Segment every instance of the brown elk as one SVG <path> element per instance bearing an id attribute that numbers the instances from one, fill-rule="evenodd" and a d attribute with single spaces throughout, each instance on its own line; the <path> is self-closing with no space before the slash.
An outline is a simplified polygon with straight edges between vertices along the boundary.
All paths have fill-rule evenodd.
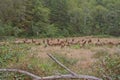
<path id="1" fill-rule="evenodd" d="M 108 41 L 108 45 L 114 45 L 114 43 L 110 41 L 109 43 Z"/>
<path id="2" fill-rule="evenodd" d="M 99 38 L 98 41 L 99 42 L 100 42 Z"/>
<path id="3" fill-rule="evenodd" d="M 36 40 L 32 39 L 32 43 L 36 43 Z"/>
<path id="4" fill-rule="evenodd" d="M 52 40 L 51 42 L 48 38 L 47 40 L 47 45 L 52 46 L 53 46 Z"/>
<path id="5" fill-rule="evenodd" d="M 36 45 L 40 45 L 42 44 L 38 41 L 35 41 L 34 44 Z"/>
<path id="6" fill-rule="evenodd" d="M 23 41 L 27 44 L 33 43 L 32 42 L 32 40 L 30 39 L 25 39 L 25 41 Z"/>
<path id="7" fill-rule="evenodd" d="M 23 40 L 17 40 L 19 41 L 14 41 L 14 44 L 22 44 L 26 42 Z"/>
<path id="8" fill-rule="evenodd" d="M 61 48 L 64 48 L 65 44 L 63 41 L 61 44 Z"/>
<path id="9" fill-rule="evenodd" d="M 88 44 L 92 42 L 92 40 L 90 38 L 88 41 Z"/>
<path id="10" fill-rule="evenodd" d="M 85 40 L 82 44 L 82 46 L 85 46 L 86 42 Z"/>
<path id="11" fill-rule="evenodd" d="M 8 43 L 4 42 L 0 42 L 0 46 L 6 45 Z"/>

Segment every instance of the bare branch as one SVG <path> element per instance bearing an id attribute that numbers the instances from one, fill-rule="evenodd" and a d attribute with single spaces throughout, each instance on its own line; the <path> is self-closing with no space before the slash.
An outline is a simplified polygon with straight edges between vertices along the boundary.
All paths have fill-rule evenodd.
<path id="1" fill-rule="evenodd" d="M 50 54 L 48 54 L 49 57 L 62 67 L 70 73 L 72 75 L 66 75 L 54 76 L 50 76 L 53 77 L 54 77 L 58 79 L 62 78 L 66 78 L 69 79 L 67 78 L 72 79 L 70 78 L 75 79 L 88 79 L 92 80 L 90 79 L 95 80 L 103 80 L 98 78 L 97 77 L 85 75 L 79 75 L 75 73 L 61 63 L 53 56 Z M 49 77 L 49 78 L 50 78 L 51 77 Z"/>
<path id="2" fill-rule="evenodd" d="M 43 77 L 43 80 L 52 80 L 56 79 L 54 80 L 58 79 L 56 80 L 61 79 L 82 79 L 95 80 L 103 80 L 98 78 L 97 77 L 85 75 L 79 75 L 75 76 L 70 74 L 65 74 L 67 75 L 57 75 L 53 76 Z"/>
<path id="3" fill-rule="evenodd" d="M 77 74 L 72 71 L 65 66 L 61 63 L 54 57 L 50 54 L 48 54 L 49 57 L 62 67 L 66 70 L 71 74 L 75 76 L 77 76 Z"/>
<path id="4" fill-rule="evenodd" d="M 41 77 L 35 75 L 29 72 L 17 69 L 0 69 L 0 72 L 16 72 L 24 74 L 29 76 L 33 78 L 34 79 L 41 79 Z"/>
<path id="5" fill-rule="evenodd" d="M 103 80 L 98 78 L 97 77 L 85 75 L 80 75 L 74 76 L 70 74 L 62 75 L 57 75 L 45 77 L 40 77 L 33 74 L 29 72 L 17 69 L 0 69 L 0 72 L 16 72 L 20 73 L 25 74 L 31 77 L 35 80 L 48 80 L 61 79 L 83 79 L 96 80 Z"/>

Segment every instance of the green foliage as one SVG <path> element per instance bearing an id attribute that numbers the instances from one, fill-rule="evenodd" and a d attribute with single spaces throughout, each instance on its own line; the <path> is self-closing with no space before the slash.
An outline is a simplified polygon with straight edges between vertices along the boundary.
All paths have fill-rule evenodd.
<path id="1" fill-rule="evenodd" d="M 58 33 L 59 29 L 58 31 L 58 28 L 53 25 L 51 25 L 47 27 L 47 37 L 54 37 L 59 36 Z"/>
<path id="2" fill-rule="evenodd" d="M 100 59 L 99 58 L 99 62 L 98 60 L 94 66 L 94 70 L 95 74 L 96 75 L 104 79 L 105 80 L 107 79 L 118 80 L 120 79 L 120 55 L 112 54 L 113 55 L 104 56 L 104 58 Z"/>
<path id="3" fill-rule="evenodd" d="M 13 45 L 5 43 L 7 44 L 3 46 L 0 46 L 0 67 L 3 68 L 1 67 L 6 67 L 6 65 L 7 65 L 11 62 L 18 62 L 19 60 L 19 58 L 17 58 L 26 52 L 27 51 L 25 51 L 27 47 L 24 45 L 20 45 L 16 46 L 18 45 Z"/>
<path id="4" fill-rule="evenodd" d="M 23 31 L 23 30 L 17 27 L 14 27 L 10 24 L 4 24 L 0 23 L 0 36 L 15 36 L 16 37 L 20 35 Z"/>
<path id="5" fill-rule="evenodd" d="M 41 0 L 37 0 L 33 3 L 36 3 L 33 5 L 35 5 L 33 9 L 33 14 L 34 14 L 33 18 L 33 22 L 32 27 L 34 35 L 40 36 L 39 35 L 41 36 L 42 34 L 47 34 L 46 31 L 47 33 L 47 28 L 49 25 L 49 19 L 48 21 L 49 17 L 49 13 L 50 13 L 49 9 L 43 6 L 42 5 L 40 1 Z M 44 35 L 44 36 L 45 36 L 46 35 Z"/>
<path id="6" fill-rule="evenodd" d="M 0 22 L 0 36 L 4 35 L 4 28 L 2 24 Z"/>
<path id="7" fill-rule="evenodd" d="M 102 1 L 96 0 L 90 0 L 92 1 L 86 0 L 61 0 L 1 0 L 0 3 L 0 35 L 3 36 L 31 36 L 50 37 L 56 37 L 64 36 L 62 37 L 71 36 L 91 35 L 107 35 L 120 36 L 119 33 L 120 35 L 120 9 L 119 4 L 120 6 L 120 2 L 119 0 L 113 1 L 115 0 L 100 0 Z"/>
<path id="8" fill-rule="evenodd" d="M 26 50 L 29 50 L 29 47 L 26 45 L 22 45 L 21 43 L 21 45 L 7 44 L 6 45 L 0 46 L 0 68 L 9 68 L 9 67 L 13 65 L 11 64 L 18 64 L 16 63 L 20 62 L 21 56 L 23 58 L 24 53 L 26 56 L 27 52 Z M 0 79 L 5 80 L 13 80 L 14 79 L 19 80 L 17 79 L 24 80 L 28 78 L 28 77 L 22 74 L 16 73 L 2 72 L 0 72 Z M 14 66 L 15 68 L 15 65 Z"/>
<path id="9" fill-rule="evenodd" d="M 100 5 L 99 5 L 97 6 L 96 6 L 92 13 L 94 23 L 92 28 L 93 32 L 93 34 L 101 34 L 99 33 L 103 34 L 107 31 L 104 30 L 107 30 L 107 27 L 105 23 L 106 21 L 106 16 L 108 12 L 108 10 L 104 7 Z"/>

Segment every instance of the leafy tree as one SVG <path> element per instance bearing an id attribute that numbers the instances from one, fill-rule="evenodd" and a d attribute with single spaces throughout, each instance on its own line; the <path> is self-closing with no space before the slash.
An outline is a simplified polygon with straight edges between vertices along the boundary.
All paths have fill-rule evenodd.
<path id="1" fill-rule="evenodd" d="M 120 32 L 120 9 L 119 4 L 120 6 L 120 0 L 0 0 L 0 21 L 1 19 L 0 26 L 0 35 L 19 36 L 41 36 L 46 37 L 46 36 L 50 37 L 57 36 L 71 36 L 88 35 L 95 34 L 93 35 L 106 34 L 115 36 L 119 36 Z"/>
<path id="2" fill-rule="evenodd" d="M 106 18 L 108 11 L 106 8 L 100 5 L 96 6 L 92 13 L 93 19 L 93 21 L 94 23 L 92 28 L 93 34 L 104 34 L 105 31 L 107 27 L 106 24 Z"/>
<path id="3" fill-rule="evenodd" d="M 50 12 L 49 9 L 43 6 L 42 5 L 40 1 L 41 0 L 37 0 L 36 2 L 35 0 L 35 5 L 33 10 L 34 14 L 33 18 L 33 22 L 32 29 L 33 27 L 33 32 L 38 35 L 39 34 L 46 34 L 47 30 L 47 28 L 49 25 L 49 16 Z"/>
<path id="4" fill-rule="evenodd" d="M 55 24 L 53 25 L 58 26 L 59 30 L 59 32 L 63 34 L 63 30 L 67 28 L 69 20 L 68 11 L 68 7 L 67 2 L 69 1 L 65 0 L 46 0 L 50 3 L 46 4 L 47 6 L 47 8 L 48 6 L 51 12 L 50 15 L 50 24 Z"/>

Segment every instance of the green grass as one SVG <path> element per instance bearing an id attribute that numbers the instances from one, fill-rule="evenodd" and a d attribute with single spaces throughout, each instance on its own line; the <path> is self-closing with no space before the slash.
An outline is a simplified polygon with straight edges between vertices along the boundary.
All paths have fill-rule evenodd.
<path id="1" fill-rule="evenodd" d="M 75 49 L 80 49 L 82 47 L 79 45 L 71 45 L 70 48 Z"/>

